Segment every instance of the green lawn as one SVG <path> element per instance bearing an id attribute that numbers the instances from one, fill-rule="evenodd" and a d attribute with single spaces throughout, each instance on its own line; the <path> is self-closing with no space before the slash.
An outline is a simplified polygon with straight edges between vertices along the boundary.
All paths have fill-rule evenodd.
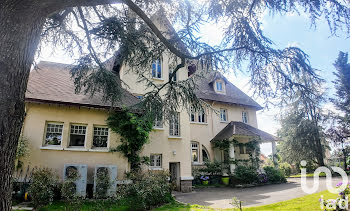
<path id="1" fill-rule="evenodd" d="M 321 192 L 294 199 L 272 204 L 256 207 L 243 208 L 244 211 L 277 211 L 286 210 L 290 211 L 305 210 L 320 210 L 319 198 L 322 194 L 324 199 L 334 199 L 338 196 L 327 191 Z M 129 210 L 128 206 L 124 206 L 116 204 L 106 201 L 107 202 L 100 201 L 96 202 L 92 201 L 87 201 L 75 206 L 76 207 L 70 207 L 70 210 L 88 211 L 93 210 L 125 211 Z M 206 211 L 221 210 L 208 207 L 196 205 L 186 205 L 174 202 L 154 209 L 151 211 Z M 56 202 L 52 204 L 38 210 L 41 211 L 58 211 L 65 210 L 66 206 L 64 202 Z M 224 211 L 234 210 L 232 209 L 220 209 Z"/>

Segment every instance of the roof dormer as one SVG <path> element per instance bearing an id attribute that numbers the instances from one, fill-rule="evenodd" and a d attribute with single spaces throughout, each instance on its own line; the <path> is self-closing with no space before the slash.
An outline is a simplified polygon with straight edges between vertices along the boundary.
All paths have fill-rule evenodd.
<path id="1" fill-rule="evenodd" d="M 224 80 L 220 79 L 216 79 L 213 84 L 214 87 L 213 87 L 216 93 L 221 94 L 226 94 L 226 86 L 225 86 L 226 84 Z"/>
<path id="2" fill-rule="evenodd" d="M 211 75 L 210 84 L 215 92 L 218 94 L 226 94 L 226 84 L 228 83 L 227 79 L 218 72 L 216 72 Z"/>

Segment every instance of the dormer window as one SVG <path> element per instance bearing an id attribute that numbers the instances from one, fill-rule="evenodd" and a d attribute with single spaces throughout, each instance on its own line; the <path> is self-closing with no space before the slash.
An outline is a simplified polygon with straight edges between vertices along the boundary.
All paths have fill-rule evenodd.
<path id="1" fill-rule="evenodd" d="M 214 84 L 214 88 L 217 93 L 219 93 L 224 94 L 225 92 L 225 85 L 224 81 L 220 80 L 216 80 Z"/>
<path id="2" fill-rule="evenodd" d="M 216 87 L 217 91 L 221 91 L 222 93 L 223 89 L 223 83 L 218 81 L 216 81 Z"/>
<path id="3" fill-rule="evenodd" d="M 152 78 L 161 79 L 162 77 L 162 68 L 161 61 L 159 60 L 155 60 L 152 64 Z"/>

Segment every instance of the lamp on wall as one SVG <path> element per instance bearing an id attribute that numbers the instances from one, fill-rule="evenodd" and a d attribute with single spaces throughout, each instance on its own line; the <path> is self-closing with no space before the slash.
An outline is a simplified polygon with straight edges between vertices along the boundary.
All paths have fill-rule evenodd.
<path id="1" fill-rule="evenodd" d="M 173 152 L 173 155 L 176 155 L 176 150 L 171 151 Z"/>

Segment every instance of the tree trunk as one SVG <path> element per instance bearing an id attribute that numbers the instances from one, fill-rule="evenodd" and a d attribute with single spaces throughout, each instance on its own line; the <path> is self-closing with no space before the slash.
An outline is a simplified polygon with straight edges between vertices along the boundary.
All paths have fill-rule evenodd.
<path id="1" fill-rule="evenodd" d="M 344 142 L 342 142 L 342 151 L 343 155 L 344 169 L 346 172 L 347 168 L 347 156 L 346 149 L 344 147 Z"/>
<path id="2" fill-rule="evenodd" d="M 6 211 L 11 210 L 11 183 L 14 166 L 14 161 L 18 140 L 20 134 L 25 113 L 25 95 L 30 69 L 34 59 L 34 55 L 39 43 L 41 31 L 44 23 L 45 17 L 39 9 L 35 9 L 36 5 L 29 5 L 28 1 L 12 1 L 2 0 L 0 4 L 0 170 L 0 211 Z"/>

